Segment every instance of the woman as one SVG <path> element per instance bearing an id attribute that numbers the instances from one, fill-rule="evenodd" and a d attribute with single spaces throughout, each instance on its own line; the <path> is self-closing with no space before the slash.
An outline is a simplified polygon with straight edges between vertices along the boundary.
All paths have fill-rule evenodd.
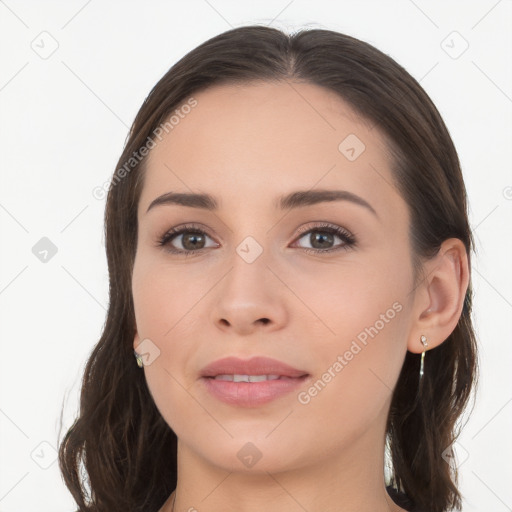
<path id="1" fill-rule="evenodd" d="M 448 456 L 457 434 L 455 426 L 468 401 L 476 376 L 476 345 L 471 319 L 470 258 L 473 242 L 468 222 L 465 189 L 456 150 L 437 110 L 419 84 L 392 59 L 365 42 L 329 30 L 305 30 L 293 35 L 263 26 L 247 26 L 225 32 L 194 49 L 171 68 L 149 94 L 136 117 L 108 193 L 105 220 L 111 301 L 104 331 L 85 368 L 79 416 L 61 443 L 59 462 L 65 481 L 81 511 L 357 511 L 443 511 L 461 508 L 455 469 Z"/>

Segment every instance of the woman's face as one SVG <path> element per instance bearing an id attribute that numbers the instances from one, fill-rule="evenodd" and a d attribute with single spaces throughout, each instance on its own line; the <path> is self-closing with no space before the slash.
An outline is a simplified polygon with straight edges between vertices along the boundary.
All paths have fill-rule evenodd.
<path id="1" fill-rule="evenodd" d="M 414 300 L 407 205 L 394 187 L 386 147 L 378 130 L 364 122 L 336 95 L 316 85 L 280 82 L 235 86 L 218 86 L 194 95 L 197 104 L 174 119 L 174 126 L 151 151 L 138 210 L 138 244 L 132 280 L 137 332 L 133 347 L 146 355 L 144 371 L 151 394 L 161 414 L 179 438 L 180 449 L 204 463 L 232 471 L 276 471 L 302 468 L 355 450 L 363 458 L 383 444 L 383 435 L 392 393 L 404 359 L 411 330 L 411 309 Z M 265 382 L 231 382 L 202 376 L 204 367 L 227 356 L 247 360 L 257 356 L 275 359 L 300 371 L 301 378 L 285 379 L 287 372 L 271 366 L 220 368 L 210 374 L 276 374 L 282 378 Z M 188 205 L 161 201 L 148 209 L 155 199 L 170 194 L 207 194 L 213 197 L 216 209 L 205 200 Z M 319 191 L 346 191 L 328 201 Z M 168 236 L 164 246 L 158 243 L 170 229 L 187 231 Z"/>

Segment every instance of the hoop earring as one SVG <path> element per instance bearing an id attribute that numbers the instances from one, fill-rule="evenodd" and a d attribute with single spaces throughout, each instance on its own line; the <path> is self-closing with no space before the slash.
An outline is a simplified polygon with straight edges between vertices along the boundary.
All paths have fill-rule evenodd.
<path id="1" fill-rule="evenodd" d="M 142 355 L 139 355 L 134 349 L 134 355 L 135 355 L 138 367 L 141 368 L 143 367 L 143 362 Z"/>
<path id="2" fill-rule="evenodd" d="M 420 340 L 424 348 L 424 349 L 421 355 L 420 371 L 419 376 L 419 378 L 420 382 L 423 377 L 424 373 L 424 363 L 425 353 L 428 346 L 427 340 L 426 336 L 422 335 L 421 334 Z"/>

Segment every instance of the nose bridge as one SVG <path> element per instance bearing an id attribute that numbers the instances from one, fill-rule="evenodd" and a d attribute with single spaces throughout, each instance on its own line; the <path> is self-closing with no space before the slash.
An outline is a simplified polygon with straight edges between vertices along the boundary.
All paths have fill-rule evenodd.
<path id="1" fill-rule="evenodd" d="M 240 222 L 232 224 L 231 242 L 233 251 L 228 257 L 230 271 L 227 278 L 235 283 L 241 280 L 254 285 L 255 290 L 275 292 L 279 285 L 279 280 L 274 274 L 283 262 L 278 260 L 282 252 L 279 244 L 285 243 L 279 234 L 279 221 L 269 215 L 259 214 L 257 205 L 247 203 L 243 208 L 238 210 L 237 218 Z"/>
<path id="2" fill-rule="evenodd" d="M 254 274 L 264 273 L 269 271 L 266 267 L 272 247 L 272 236 L 273 232 L 269 230 L 269 220 L 261 214 L 261 205 L 248 201 L 243 205 L 238 205 L 236 208 L 235 220 L 230 223 L 231 232 L 229 237 L 231 247 L 233 252 L 227 257 L 232 268 L 230 274 L 236 273 L 242 275 L 247 274 L 247 278 Z"/>
<path id="3" fill-rule="evenodd" d="M 285 317 L 285 309 L 276 279 L 268 267 L 269 262 L 270 248 L 256 237 L 263 239 L 263 235 L 246 235 L 238 244 L 233 246 L 233 251 L 228 260 L 229 269 L 224 276 L 223 281 L 213 299 L 213 323 L 224 326 L 230 325 L 233 329 L 243 332 L 247 332 L 255 328 L 262 320 L 264 324 L 281 325 Z"/>
<path id="4" fill-rule="evenodd" d="M 262 235 L 252 236 L 254 235 L 248 235 L 243 238 L 243 240 L 236 246 L 235 251 L 238 257 L 249 266 L 259 261 L 258 267 L 261 266 L 261 262 L 266 260 L 266 255 L 269 250 L 266 240 L 262 240 Z"/>
<path id="5" fill-rule="evenodd" d="M 230 270 L 226 278 L 230 288 L 232 287 L 236 292 L 248 297 L 262 293 L 267 295 L 268 275 L 269 271 L 267 266 L 268 262 L 269 246 L 262 241 L 261 244 L 254 235 L 247 235 L 238 244 L 233 247 L 233 252 L 229 258 Z"/>

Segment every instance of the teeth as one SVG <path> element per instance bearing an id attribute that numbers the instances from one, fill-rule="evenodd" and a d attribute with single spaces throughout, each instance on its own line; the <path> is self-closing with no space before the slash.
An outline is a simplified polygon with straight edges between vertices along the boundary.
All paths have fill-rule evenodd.
<path id="1" fill-rule="evenodd" d="M 218 375 L 214 377 L 216 380 L 220 380 L 238 382 L 260 382 L 268 380 L 276 380 L 285 377 L 281 377 L 278 375 L 259 375 L 255 376 L 249 375 L 237 375 L 239 374 L 232 375 L 228 375 Z"/>

